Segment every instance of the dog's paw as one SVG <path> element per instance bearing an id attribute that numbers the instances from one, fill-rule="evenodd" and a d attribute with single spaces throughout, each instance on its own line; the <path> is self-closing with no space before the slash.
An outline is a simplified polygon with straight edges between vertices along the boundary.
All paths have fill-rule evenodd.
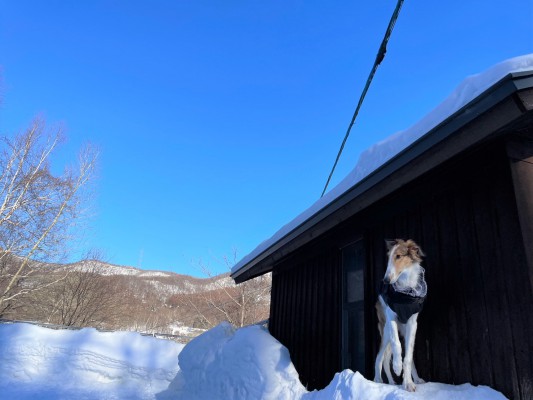
<path id="1" fill-rule="evenodd" d="M 376 375 L 375 374 L 374 381 L 374 382 L 379 383 L 383 383 L 383 381 L 381 377 L 382 376 Z"/>
<path id="2" fill-rule="evenodd" d="M 415 384 L 422 384 L 426 383 L 424 379 L 423 381 L 423 379 L 418 377 L 419 378 L 415 378 L 413 379 Z"/>
<path id="3" fill-rule="evenodd" d="M 403 387 L 406 391 L 411 392 L 415 392 L 416 390 L 416 385 L 412 382 L 404 382 L 403 385 Z"/>
<path id="4" fill-rule="evenodd" d="M 401 375 L 403 367 L 401 357 L 394 357 L 393 360 L 393 369 L 396 375 L 399 376 Z"/>

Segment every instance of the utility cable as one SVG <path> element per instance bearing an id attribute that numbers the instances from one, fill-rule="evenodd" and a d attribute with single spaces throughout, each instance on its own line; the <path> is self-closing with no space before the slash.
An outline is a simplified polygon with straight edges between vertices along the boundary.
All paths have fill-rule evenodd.
<path id="1" fill-rule="evenodd" d="M 379 65 L 380 65 L 384 58 L 387 50 L 387 45 L 403 4 L 404 0 L 398 0 L 396 7 L 392 15 L 384 37 L 379 48 L 373 67 L 369 75 L 353 116 L 341 145 L 335 161 L 324 188 L 321 197 L 323 197 L 326 191 L 345 145 L 353 125 L 354 125 L 355 121 L 371 83 Z"/>

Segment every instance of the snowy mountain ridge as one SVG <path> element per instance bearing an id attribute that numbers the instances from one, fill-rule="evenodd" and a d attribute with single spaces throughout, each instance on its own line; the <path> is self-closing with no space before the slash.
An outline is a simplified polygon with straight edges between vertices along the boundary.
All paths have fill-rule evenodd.
<path id="1" fill-rule="evenodd" d="M 44 264 L 38 269 L 40 273 L 45 271 L 54 273 L 63 272 L 94 272 L 102 276 L 130 278 L 131 281 L 135 281 L 142 282 L 154 288 L 161 298 L 165 298 L 177 294 L 185 294 L 198 293 L 217 289 L 223 287 L 229 287 L 233 285 L 233 281 L 227 273 L 211 277 L 199 278 L 167 271 L 145 270 L 129 266 L 123 266 L 104 262 L 96 260 L 83 260 L 75 263 L 59 265 Z"/>

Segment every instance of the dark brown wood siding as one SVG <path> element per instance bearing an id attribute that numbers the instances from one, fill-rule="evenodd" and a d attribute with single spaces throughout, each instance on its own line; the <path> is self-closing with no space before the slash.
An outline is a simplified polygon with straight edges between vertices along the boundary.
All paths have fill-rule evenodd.
<path id="1" fill-rule="evenodd" d="M 340 368 L 341 321 L 340 316 L 340 248 L 355 236 L 363 236 L 366 248 L 367 371 L 371 371 L 379 340 L 373 306 L 386 263 L 384 239 L 409 238 L 416 240 L 427 254 L 424 263 L 428 285 L 428 298 L 420 318 L 415 351 L 415 360 L 420 376 L 427 380 L 457 384 L 468 382 L 491 386 L 513 399 L 533 399 L 533 297 L 530 277 L 533 266 L 528 264 L 522 235 L 511 165 L 504 142 L 498 142 L 456 159 L 450 160 L 440 168 L 430 172 L 349 220 L 322 239 L 318 240 L 274 267 L 270 330 L 289 350 L 302 381 L 309 389 L 324 388 Z"/>
<path id="2" fill-rule="evenodd" d="M 532 399 L 533 355 L 533 299 L 529 277 L 529 270 L 522 240 L 510 169 L 504 143 L 499 143 L 430 175 L 420 182 L 404 189 L 400 194 L 375 207 L 371 215 L 380 215 L 379 220 L 370 230 L 369 250 L 372 254 L 373 266 L 377 278 L 373 284 L 373 297 L 377 296 L 379 277 L 383 276 L 386 263 L 383 238 L 414 238 L 428 255 L 424 263 L 428 285 L 428 299 L 420 316 L 415 353 L 415 360 L 420 375 L 427 380 L 459 384 L 467 382 L 491 386 L 513 399 Z M 373 347 L 376 355 L 379 337 L 375 329 Z"/>
<path id="3" fill-rule="evenodd" d="M 293 362 L 300 376 L 302 382 L 309 390 L 325 387 L 339 369 L 340 361 L 340 259 L 340 251 L 335 248 L 329 248 L 319 254 L 306 257 L 302 252 L 303 259 L 289 259 L 274 270 L 272 280 L 272 298 L 269 328 L 272 335 L 288 348 Z"/>
<path id="4" fill-rule="evenodd" d="M 507 143 L 507 152 L 510 162 L 514 186 L 516 200 L 520 222 L 521 231 L 529 267 L 529 274 L 531 287 L 533 288 L 533 121 L 531 122 L 532 127 L 522 134 L 513 138 Z"/>

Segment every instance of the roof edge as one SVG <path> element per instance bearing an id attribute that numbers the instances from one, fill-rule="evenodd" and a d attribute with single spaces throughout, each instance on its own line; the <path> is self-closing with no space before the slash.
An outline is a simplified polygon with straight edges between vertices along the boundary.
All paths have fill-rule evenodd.
<path id="1" fill-rule="evenodd" d="M 434 136 L 438 143 L 443 140 L 466 124 L 474 120 L 497 104 L 518 91 L 533 87 L 533 70 L 510 72 L 491 85 L 478 95 L 426 132 L 412 143 L 385 162 L 365 177 L 291 229 L 272 243 L 267 245 L 259 251 L 253 250 L 258 253 L 249 259 L 245 257 L 235 266 L 230 275 L 235 281 L 240 282 L 270 271 L 273 265 L 267 265 L 260 268 L 254 274 L 249 271 L 273 255 L 286 245 L 304 232 L 322 221 L 348 202 L 352 201 L 362 193 L 387 178 L 394 171 L 385 171 L 396 164 L 395 169 L 402 168 L 415 158 L 424 153 L 435 144 L 433 140 L 421 146 L 425 142 Z M 452 127 L 447 134 L 436 135 L 446 127 Z M 361 192 L 354 196 L 354 192 Z"/>

